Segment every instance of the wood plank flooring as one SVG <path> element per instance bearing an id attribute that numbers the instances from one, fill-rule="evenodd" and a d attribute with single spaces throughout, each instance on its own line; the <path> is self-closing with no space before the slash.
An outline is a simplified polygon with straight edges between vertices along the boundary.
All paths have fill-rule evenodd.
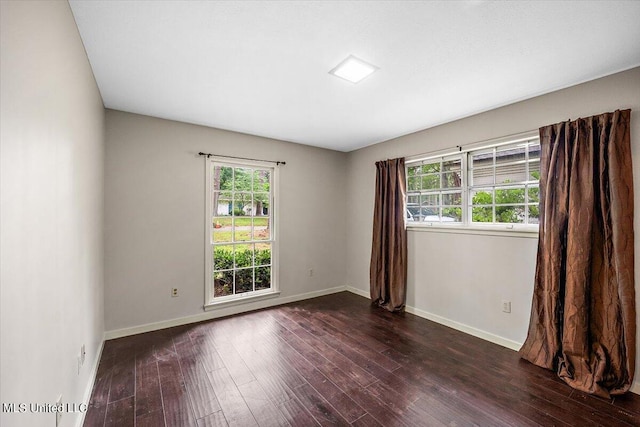
<path id="1" fill-rule="evenodd" d="M 346 292 L 241 315 L 106 341 L 84 426 L 311 426 L 315 425 L 348 426 L 530 426 L 640 426 L 640 396 L 629 394 L 607 401 L 573 390 L 549 372 L 521 360 L 515 352 L 409 314 L 395 315 L 370 306 L 369 300 Z"/>

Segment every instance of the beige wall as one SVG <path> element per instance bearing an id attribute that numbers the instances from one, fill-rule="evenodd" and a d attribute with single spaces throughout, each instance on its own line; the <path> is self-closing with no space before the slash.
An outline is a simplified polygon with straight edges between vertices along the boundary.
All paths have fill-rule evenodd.
<path id="1" fill-rule="evenodd" d="M 481 335 L 516 346 L 525 340 L 529 317 L 537 243 L 535 239 L 481 235 L 448 234 L 431 231 L 409 231 L 409 272 L 407 304 L 425 315 L 472 330 Z M 544 125 L 620 109 L 632 108 L 632 146 L 635 185 L 635 229 L 640 229 L 640 128 L 640 68 L 631 70 L 460 120 L 349 153 L 347 167 L 348 199 L 347 226 L 349 233 L 347 241 L 347 284 L 368 293 L 368 273 L 372 220 L 373 197 L 375 174 L 374 162 L 381 159 L 414 155 L 528 131 Z M 636 264 L 635 284 L 640 284 L 640 238 L 636 238 L 635 248 Z M 501 303 L 503 299 L 512 301 L 512 314 L 501 313 Z M 637 305 L 640 310 L 640 292 L 637 292 Z M 640 358 L 640 345 L 637 353 Z"/>
<path id="2" fill-rule="evenodd" d="M 19 2 L 4 2 L 0 3 L 0 44 L 1 200 L 0 222 L 1 332 L 1 399 L 3 403 L 54 403 L 61 393 L 64 402 L 79 403 L 86 401 L 103 335 L 103 154 L 104 108 L 67 1 Z M 2 414 L 0 424 L 4 426 L 55 426 L 55 415 L 51 413 Z M 63 414 L 61 426 L 71 426 L 80 420 L 79 414 Z M 77 360 L 82 344 L 86 345 L 86 361 L 78 375 Z"/>
<path id="3" fill-rule="evenodd" d="M 286 161 L 286 165 L 279 167 L 280 186 L 279 190 L 280 300 L 344 285 L 345 274 L 345 154 L 337 152 L 188 124 L 115 111 L 106 110 L 106 180 L 105 315 L 106 329 L 110 331 L 181 318 L 202 315 L 204 300 L 204 209 L 205 199 L 204 160 L 196 154 L 201 151 L 224 155 Z M 171 287 L 179 288 L 180 297 L 174 298 L 170 296 Z M 311 278 L 307 272 L 311 267 L 315 272 Z M 218 310 L 214 315 L 233 311 Z"/>

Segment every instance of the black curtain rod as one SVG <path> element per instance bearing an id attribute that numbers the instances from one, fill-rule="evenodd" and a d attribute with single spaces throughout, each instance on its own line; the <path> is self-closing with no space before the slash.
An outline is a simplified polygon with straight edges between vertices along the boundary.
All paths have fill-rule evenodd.
<path id="1" fill-rule="evenodd" d="M 217 155 L 210 153 L 199 152 L 198 155 L 201 156 L 205 156 L 208 158 L 213 157 L 211 156 L 220 157 L 238 159 L 244 160 L 257 161 L 274 163 L 277 165 L 286 165 L 286 161 L 277 161 L 265 160 L 250 158 L 239 157 L 233 156 Z"/>

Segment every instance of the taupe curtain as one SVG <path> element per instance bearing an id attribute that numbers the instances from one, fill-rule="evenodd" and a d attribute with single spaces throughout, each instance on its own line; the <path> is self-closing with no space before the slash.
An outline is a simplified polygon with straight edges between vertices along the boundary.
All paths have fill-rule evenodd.
<path id="1" fill-rule="evenodd" d="M 376 162 L 377 169 L 373 226 L 373 238 L 370 269 L 370 291 L 372 303 L 376 304 L 390 311 L 404 311 L 406 299 L 407 256 L 407 241 L 405 223 L 405 199 L 406 187 L 404 158 L 389 160 Z"/>
<path id="2" fill-rule="evenodd" d="M 552 125 L 541 128 L 540 229 L 532 310 L 528 336 L 519 354 L 536 365 L 555 370 L 562 379 L 574 388 L 604 397 L 625 392 L 630 388 L 634 377 L 636 320 L 634 281 L 634 201 L 630 141 L 630 109 Z"/>

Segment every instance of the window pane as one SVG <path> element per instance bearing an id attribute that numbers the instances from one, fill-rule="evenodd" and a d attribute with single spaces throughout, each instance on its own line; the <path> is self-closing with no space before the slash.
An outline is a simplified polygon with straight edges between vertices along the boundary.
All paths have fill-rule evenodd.
<path id="1" fill-rule="evenodd" d="M 472 181 L 471 185 L 476 186 L 481 186 L 494 184 L 494 167 L 489 168 L 473 169 L 472 172 Z"/>
<path id="2" fill-rule="evenodd" d="M 212 206 L 211 212 L 212 216 L 228 216 L 231 214 L 230 203 L 230 192 L 216 192 L 218 191 L 212 193 Z"/>
<path id="3" fill-rule="evenodd" d="M 246 245 L 236 245 L 235 250 L 235 267 L 239 268 L 246 267 L 250 267 L 254 265 L 253 262 L 254 248 L 252 244 Z"/>
<path id="4" fill-rule="evenodd" d="M 420 196 L 415 195 L 407 196 L 407 221 L 420 221 Z"/>
<path id="5" fill-rule="evenodd" d="M 410 166 L 408 167 L 407 168 L 407 176 L 409 177 L 413 177 L 419 175 L 421 172 L 422 167 L 420 166 Z"/>
<path id="6" fill-rule="evenodd" d="M 218 297 L 222 296 L 231 295 L 233 291 L 233 276 L 234 278 L 233 270 L 226 270 L 226 271 L 213 272 L 213 287 L 214 297 Z"/>
<path id="7" fill-rule="evenodd" d="M 422 221 L 440 221 L 439 215 L 440 195 L 438 194 L 432 194 L 428 195 L 420 195 L 421 203 L 421 208 L 420 213 Z"/>
<path id="8" fill-rule="evenodd" d="M 443 166 L 442 164 L 443 170 L 444 172 L 451 171 L 461 171 L 461 160 L 462 159 L 459 158 L 455 159 L 443 161 Z"/>
<path id="9" fill-rule="evenodd" d="M 255 270 L 255 286 L 256 290 L 267 289 L 271 287 L 271 267 L 257 267 Z"/>
<path id="10" fill-rule="evenodd" d="M 443 174 L 442 180 L 443 188 L 460 188 L 462 183 L 461 172 L 448 172 Z"/>
<path id="11" fill-rule="evenodd" d="M 213 257 L 214 271 L 229 269 L 233 268 L 234 262 L 234 254 L 233 245 L 219 245 L 213 247 Z"/>
<path id="12" fill-rule="evenodd" d="M 529 144 L 528 151 L 529 149 L 529 161 L 535 160 L 535 159 L 539 160 L 540 159 L 541 147 L 539 143 L 532 143 L 534 144 Z"/>
<path id="13" fill-rule="evenodd" d="M 234 190 L 237 191 L 252 192 L 252 169 L 236 167 L 234 170 Z"/>
<path id="14" fill-rule="evenodd" d="M 528 190 L 528 202 L 533 203 L 539 203 L 539 188 L 537 187 L 529 187 Z"/>
<path id="15" fill-rule="evenodd" d="M 447 205 L 461 205 L 462 201 L 462 194 L 461 192 L 458 192 L 454 193 L 446 193 L 442 195 L 442 204 L 446 206 Z"/>
<path id="16" fill-rule="evenodd" d="M 227 216 L 228 217 L 215 217 L 212 219 L 213 231 L 213 242 L 217 243 L 224 242 L 231 242 L 232 218 Z"/>
<path id="17" fill-rule="evenodd" d="M 271 265 L 271 243 L 255 243 L 255 266 L 264 265 Z"/>
<path id="18" fill-rule="evenodd" d="M 440 174 L 430 174 L 422 176 L 422 184 L 421 186 L 423 190 L 432 189 L 436 189 L 440 188 Z"/>
<path id="19" fill-rule="evenodd" d="M 420 188 L 421 177 L 417 176 L 412 176 L 408 177 L 408 191 L 419 191 L 421 187 Z"/>
<path id="20" fill-rule="evenodd" d="M 444 207 L 442 210 L 442 219 L 441 217 L 442 222 L 462 222 L 462 207 Z"/>
<path id="21" fill-rule="evenodd" d="M 493 204 L 493 190 L 475 190 L 471 192 L 471 199 L 473 205 L 489 205 Z"/>
<path id="22" fill-rule="evenodd" d="M 269 193 L 253 193 L 253 205 L 250 213 L 254 216 L 263 216 L 263 217 L 268 215 L 269 207 Z"/>
<path id="23" fill-rule="evenodd" d="M 421 195 L 420 198 L 422 207 L 429 206 L 435 206 L 439 205 L 439 195 L 437 194 L 432 194 L 430 195 Z"/>
<path id="24" fill-rule="evenodd" d="M 268 217 L 255 217 L 253 220 L 253 240 L 270 240 L 270 236 L 269 219 Z"/>
<path id="25" fill-rule="evenodd" d="M 212 191 L 225 190 L 232 190 L 233 176 L 233 168 L 224 166 L 214 166 L 212 177 Z"/>
<path id="26" fill-rule="evenodd" d="M 407 198 L 407 221 L 420 221 L 420 196 L 416 195 L 409 195 Z"/>
<path id="27" fill-rule="evenodd" d="M 268 170 L 256 169 L 253 173 L 253 192 L 270 192 L 270 174 Z"/>
<path id="28" fill-rule="evenodd" d="M 530 162 L 529 165 L 529 180 L 539 180 L 540 178 L 540 165 L 539 161 L 535 161 L 537 162 Z"/>
<path id="29" fill-rule="evenodd" d="M 440 172 L 440 162 L 439 160 L 436 162 L 424 164 L 422 166 L 422 174 Z"/>
<path id="30" fill-rule="evenodd" d="M 252 240 L 252 226 L 251 217 L 235 217 L 235 225 L 233 231 L 234 237 L 234 241 L 237 242 L 249 241 Z"/>
<path id="31" fill-rule="evenodd" d="M 493 149 L 487 150 L 479 151 L 471 153 L 470 158 L 471 159 L 470 163 L 470 167 L 475 169 L 484 167 L 493 166 L 494 163 L 493 158 L 494 160 Z"/>
<path id="32" fill-rule="evenodd" d="M 243 269 L 235 270 L 235 292 L 236 294 L 248 292 L 253 291 L 253 268 Z"/>
<path id="33" fill-rule="evenodd" d="M 496 222 L 501 223 L 524 223 L 525 215 L 524 210 L 524 206 L 496 206 L 495 210 L 496 214 Z"/>
<path id="34" fill-rule="evenodd" d="M 439 212 L 439 208 L 437 207 L 422 207 L 421 210 L 421 220 L 424 221 L 430 222 L 435 221 L 440 221 Z"/>
<path id="35" fill-rule="evenodd" d="M 472 207 L 472 222 L 493 222 L 493 212 L 492 207 Z"/>
<path id="36" fill-rule="evenodd" d="M 250 215 L 252 211 L 252 193 L 235 192 L 234 196 L 233 211 L 234 220 L 233 227 L 234 241 L 246 241 L 251 240 L 251 229 L 252 221 Z"/>
<path id="37" fill-rule="evenodd" d="M 539 222 L 539 206 L 535 205 L 534 206 L 530 206 L 528 207 L 529 211 L 529 223 L 532 224 L 538 224 Z"/>
<path id="38" fill-rule="evenodd" d="M 524 203 L 525 193 L 524 188 L 514 188 L 510 189 L 495 189 L 495 204 L 509 204 Z"/>
<path id="39" fill-rule="evenodd" d="M 233 205 L 232 214 L 235 216 L 246 216 L 251 214 L 253 202 L 252 199 L 252 193 L 248 192 L 235 192 L 233 199 Z"/>
<path id="40" fill-rule="evenodd" d="M 526 154 L 526 144 L 520 144 L 518 145 L 512 145 L 503 147 L 499 147 L 496 151 L 496 165 L 507 163 L 520 161 L 524 162 Z"/>
<path id="41" fill-rule="evenodd" d="M 502 165 L 497 165 L 495 175 L 496 183 L 506 183 L 523 182 L 528 180 L 526 172 L 526 163 L 520 163 L 522 164 Z"/>

